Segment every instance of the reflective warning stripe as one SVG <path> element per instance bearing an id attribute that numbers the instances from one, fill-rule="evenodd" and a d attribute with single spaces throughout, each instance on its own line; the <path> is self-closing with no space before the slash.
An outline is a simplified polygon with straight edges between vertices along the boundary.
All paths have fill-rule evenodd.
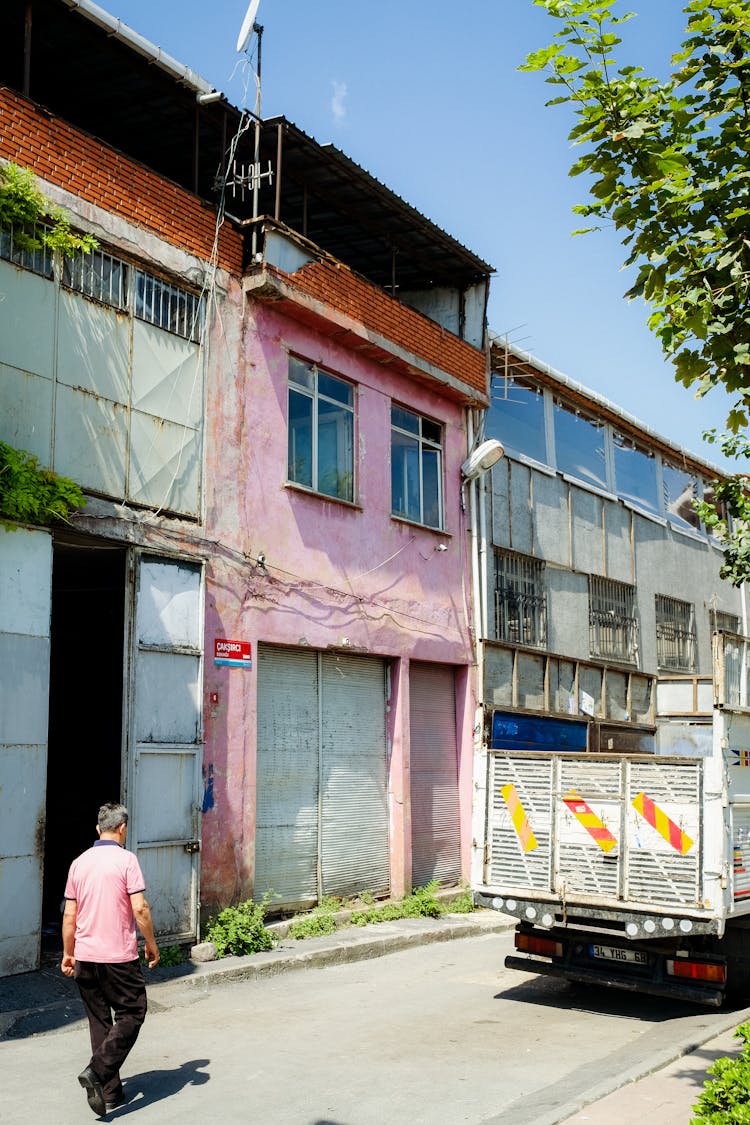
<path id="1" fill-rule="evenodd" d="M 750 751 L 746 749 L 737 749 L 731 748 L 730 752 L 735 755 L 737 760 L 731 763 L 733 765 L 746 766 L 750 765 Z"/>
<path id="2" fill-rule="evenodd" d="M 501 792 L 509 811 L 512 822 L 524 852 L 528 852 L 539 847 L 514 784 L 510 783 L 501 787 Z"/>
<path id="3" fill-rule="evenodd" d="M 648 823 L 677 851 L 684 855 L 690 850 L 694 842 L 680 827 L 642 791 L 632 800 L 632 805 Z"/>
<path id="4" fill-rule="evenodd" d="M 617 844 L 617 840 L 609 831 L 601 820 L 580 796 L 575 789 L 571 788 L 562 798 L 568 808 L 604 852 L 610 852 Z"/>

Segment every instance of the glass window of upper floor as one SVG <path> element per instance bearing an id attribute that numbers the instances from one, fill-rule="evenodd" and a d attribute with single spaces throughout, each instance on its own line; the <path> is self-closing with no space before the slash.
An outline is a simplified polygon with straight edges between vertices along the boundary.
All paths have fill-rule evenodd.
<path id="1" fill-rule="evenodd" d="M 556 460 L 558 470 L 604 489 L 609 487 L 607 472 L 604 423 L 587 415 L 578 409 L 556 398 L 554 402 L 554 421 Z"/>
<path id="2" fill-rule="evenodd" d="M 657 461 L 655 453 L 638 443 L 634 439 L 614 431 L 613 436 L 615 479 L 617 494 L 624 500 L 655 514 L 660 512 L 657 479 Z"/>
<path id="3" fill-rule="evenodd" d="M 443 528 L 442 462 L 443 432 L 441 424 L 393 403 L 391 410 L 391 452 L 392 514 L 437 529 Z"/>
<path id="4" fill-rule="evenodd" d="M 698 480 L 695 476 L 663 459 L 662 468 L 665 513 L 668 519 L 677 526 L 699 530 L 700 522 L 695 507 L 695 502 L 698 497 Z"/>
<path id="5" fill-rule="evenodd" d="M 318 368 L 315 364 L 290 356 L 288 372 L 288 480 L 328 496 L 351 502 L 354 497 L 354 386 Z"/>
<path id="6" fill-rule="evenodd" d="M 491 382 L 491 403 L 486 424 L 487 435 L 500 439 L 505 447 L 543 463 L 547 461 L 545 430 L 544 396 L 541 388 L 533 383 L 518 377 L 493 375 Z"/>

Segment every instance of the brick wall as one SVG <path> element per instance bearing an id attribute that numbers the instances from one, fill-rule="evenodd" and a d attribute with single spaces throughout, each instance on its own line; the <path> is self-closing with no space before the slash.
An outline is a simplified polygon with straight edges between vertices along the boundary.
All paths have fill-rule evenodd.
<path id="1" fill-rule="evenodd" d="M 484 353 L 454 335 L 419 312 L 404 305 L 376 286 L 369 283 L 344 266 L 325 261 L 315 261 L 305 265 L 290 275 L 286 275 L 286 280 L 309 295 L 339 309 L 365 327 L 429 362 L 483 394 L 487 391 L 486 361 Z"/>
<path id="2" fill-rule="evenodd" d="M 210 256 L 215 232 L 215 211 L 189 192 L 6 88 L 0 87 L 0 155 L 30 169 L 40 177 L 159 236 L 175 246 L 204 259 Z M 238 275 L 242 273 L 242 241 L 239 233 L 225 223 L 219 234 L 219 265 Z"/>

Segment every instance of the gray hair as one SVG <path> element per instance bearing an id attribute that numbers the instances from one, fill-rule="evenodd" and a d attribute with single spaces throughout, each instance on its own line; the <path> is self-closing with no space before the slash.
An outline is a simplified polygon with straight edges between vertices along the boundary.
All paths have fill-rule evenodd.
<path id="1" fill-rule="evenodd" d="M 124 805 L 117 803 L 110 802 L 101 806 L 99 810 L 97 823 L 100 830 L 104 832 L 114 832 L 122 823 L 127 825 L 129 816 L 127 808 Z"/>

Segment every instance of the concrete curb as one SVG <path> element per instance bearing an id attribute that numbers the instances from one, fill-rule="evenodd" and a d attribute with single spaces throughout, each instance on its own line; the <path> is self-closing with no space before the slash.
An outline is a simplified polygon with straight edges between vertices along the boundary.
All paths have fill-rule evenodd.
<path id="1" fill-rule="evenodd" d="M 383 956 L 389 953 L 434 942 L 449 941 L 512 929 L 516 923 L 515 918 L 492 911 L 463 915 L 443 915 L 440 919 L 411 918 L 369 925 L 361 929 L 344 928 L 329 936 L 301 940 L 283 939 L 274 950 L 245 957 L 227 957 L 218 961 L 197 963 L 193 972 L 170 981 L 155 983 L 149 989 L 156 999 L 162 990 L 180 987 L 206 989 L 213 986 L 309 968 L 320 968 Z"/>

